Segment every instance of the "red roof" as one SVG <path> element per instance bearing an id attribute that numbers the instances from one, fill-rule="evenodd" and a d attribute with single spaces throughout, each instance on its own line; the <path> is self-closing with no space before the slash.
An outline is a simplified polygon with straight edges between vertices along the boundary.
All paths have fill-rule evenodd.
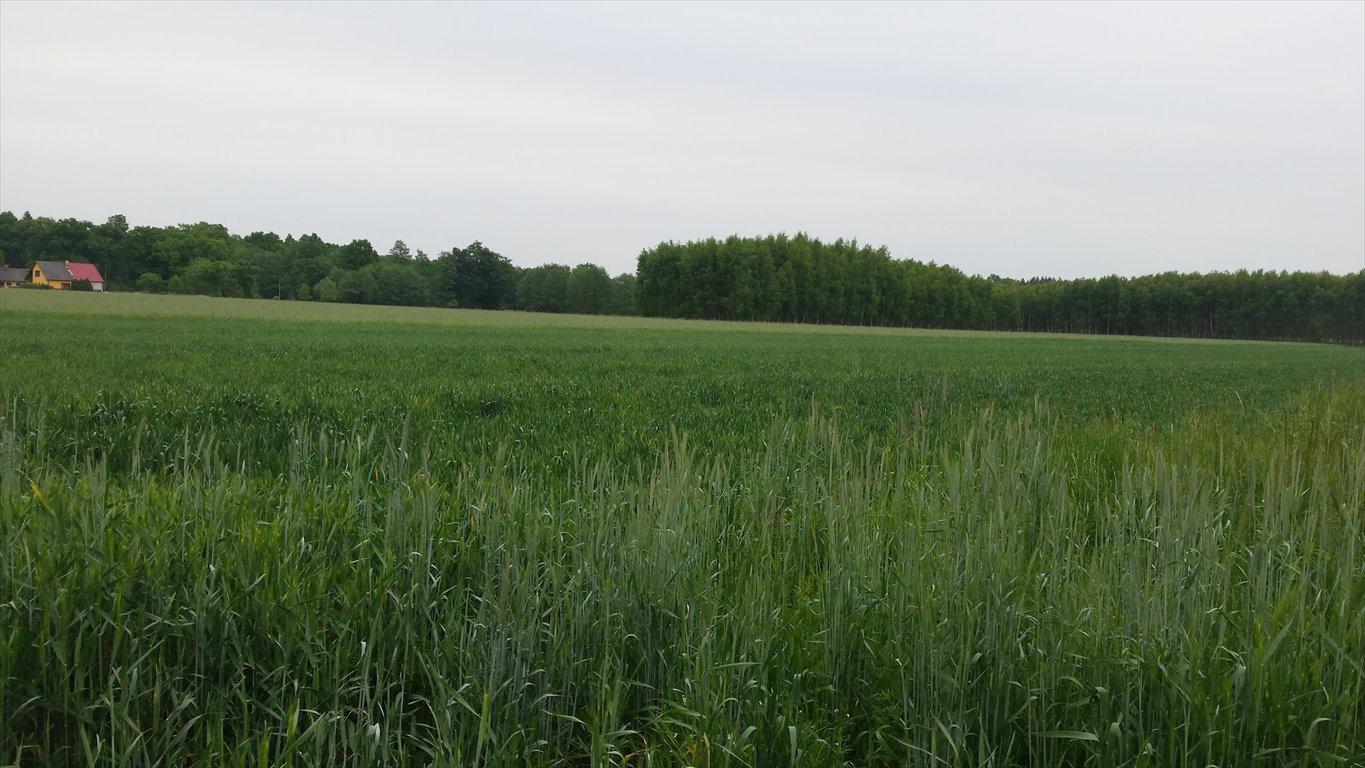
<path id="1" fill-rule="evenodd" d="M 68 266 L 72 280 L 86 280 L 92 283 L 104 283 L 103 279 L 95 265 L 87 263 L 70 262 Z"/>

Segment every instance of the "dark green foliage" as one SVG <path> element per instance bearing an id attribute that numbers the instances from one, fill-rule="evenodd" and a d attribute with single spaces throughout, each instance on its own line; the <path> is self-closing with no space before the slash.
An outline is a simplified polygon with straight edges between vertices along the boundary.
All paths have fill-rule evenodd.
<path id="1" fill-rule="evenodd" d="M 670 317 L 942 328 L 1365 343 L 1365 270 L 1340 277 L 1326 273 L 1250 272 L 1196 274 L 1170 273 L 1134 278 L 1020 281 L 969 276 L 952 267 L 891 258 L 887 251 L 840 240 L 829 245 L 801 234 L 661 244 L 640 254 L 638 261 L 638 303 L 643 314 Z"/>
<path id="2" fill-rule="evenodd" d="M 370 304 L 374 303 L 377 290 L 377 281 L 373 270 L 362 270 L 358 271 L 342 271 L 338 282 L 340 300 L 347 303 Z"/>
<path id="3" fill-rule="evenodd" d="M 247 263 L 227 261 L 215 261 L 207 259 L 195 259 L 176 275 L 180 280 L 181 289 L 176 292 L 213 296 L 242 297 L 254 297 L 256 290 L 255 268 Z"/>
<path id="4" fill-rule="evenodd" d="M 386 255 L 389 260 L 399 263 L 405 263 L 413 261 L 413 257 L 408 247 L 405 242 L 401 240 L 397 240 Z"/>
<path id="5" fill-rule="evenodd" d="M 635 313 L 635 277 L 626 273 L 611 279 L 602 267 L 585 263 L 573 268 L 558 264 L 549 264 L 522 270 L 517 287 L 516 308 L 527 311 L 560 313 L 628 315 Z"/>
<path id="6" fill-rule="evenodd" d="M 567 311 L 568 305 L 567 299 L 569 282 L 571 271 L 569 267 L 558 264 L 549 264 L 523 270 L 517 286 L 517 308 L 525 311 L 558 313 Z"/>
<path id="7" fill-rule="evenodd" d="M 161 293 L 165 291 L 165 282 L 159 274 L 151 272 L 141 274 L 136 283 L 137 290 L 146 293 Z"/>
<path id="8" fill-rule="evenodd" d="M 440 255 L 437 260 L 439 280 L 436 293 L 442 304 L 447 306 L 477 309 L 509 309 L 515 300 L 516 282 L 516 269 L 508 259 L 475 241 L 465 248 L 455 248 Z"/>
<path id="9" fill-rule="evenodd" d="M 379 261 L 379 257 L 368 240 L 353 240 L 350 244 L 338 249 L 338 260 L 341 266 L 348 269 L 360 269 L 375 263 Z"/>
<path id="10" fill-rule="evenodd" d="M 313 234 L 282 238 L 266 231 L 236 237 L 220 225 L 202 222 L 168 227 L 131 227 L 123 216 L 112 216 L 103 224 L 0 212 L 0 254 L 7 263 L 22 264 L 45 258 L 90 262 L 99 267 L 109 289 L 154 290 L 137 282 L 146 274 L 160 276 L 169 292 L 217 296 L 301 299 L 327 278 L 335 285 L 337 302 L 604 314 L 641 314 L 666 317 L 908 327 L 1365 343 L 1365 270 L 1344 276 L 1299 272 L 1171 273 L 1133 278 L 1015 280 L 969 276 L 950 266 L 893 259 L 887 250 L 840 239 L 828 244 L 802 234 L 661 244 L 640 254 L 637 275 L 610 276 L 598 266 L 552 264 L 524 269 L 478 242 L 443 253 L 434 261 L 398 240 L 382 258 L 367 239 L 336 246 Z"/>
<path id="11" fill-rule="evenodd" d="M 339 300 L 339 289 L 336 283 L 330 277 L 321 279 L 314 287 L 313 290 L 315 300 L 326 302 L 335 302 Z"/>
<path id="12" fill-rule="evenodd" d="M 73 219 L 55 220 L 0 212 L 0 252 L 20 263 L 51 257 L 96 263 L 110 288 L 234 297 L 256 297 L 422 306 L 435 304 L 445 276 L 419 251 L 414 255 L 401 240 L 382 259 L 367 240 L 358 239 L 342 246 L 329 244 L 315 234 L 282 238 L 270 232 L 255 232 L 239 238 L 219 225 L 204 223 L 161 228 L 129 226 L 123 216 L 114 216 L 99 226 Z M 511 268 L 504 258 L 499 269 Z M 476 257 L 487 255 L 475 248 Z"/>
<path id="13" fill-rule="evenodd" d="M 612 315 L 631 315 L 636 314 L 636 291 L 637 281 L 634 274 L 624 273 L 612 278 L 611 298 L 604 313 Z"/>
<path id="14" fill-rule="evenodd" d="M 580 314 L 603 314 L 611 303 L 613 287 L 610 276 L 604 269 L 598 266 L 585 263 L 574 268 L 569 276 L 566 289 L 566 304 L 569 312 Z"/>

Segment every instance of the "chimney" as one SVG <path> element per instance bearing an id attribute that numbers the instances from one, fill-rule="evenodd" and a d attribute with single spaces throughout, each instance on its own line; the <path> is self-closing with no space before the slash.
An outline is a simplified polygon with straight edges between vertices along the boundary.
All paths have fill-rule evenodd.
<path id="1" fill-rule="evenodd" d="M 69 269 L 70 263 L 69 259 L 64 262 L 64 266 Z"/>

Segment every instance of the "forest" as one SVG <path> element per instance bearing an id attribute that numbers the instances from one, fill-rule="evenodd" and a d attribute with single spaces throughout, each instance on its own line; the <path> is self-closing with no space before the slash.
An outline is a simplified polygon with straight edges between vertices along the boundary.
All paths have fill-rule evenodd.
<path id="1" fill-rule="evenodd" d="M 840 239 L 830 244 L 801 234 L 661 244 L 640 254 L 638 262 L 638 304 L 641 314 L 673 317 L 960 329 L 1365 343 L 1365 269 L 1345 276 L 1304 272 L 1167 273 L 1131 278 L 1112 276 L 1096 279 L 1014 279 L 970 276 L 951 266 L 892 258 L 887 250 Z"/>
<path id="2" fill-rule="evenodd" d="M 72 218 L 56 219 L 0 212 L 0 262 L 15 267 L 46 259 L 95 263 L 112 290 L 406 306 L 430 306 L 603 314 L 634 314 L 634 275 L 610 276 L 603 268 L 589 263 L 571 267 L 555 264 L 520 269 L 507 258 L 477 241 L 430 256 L 399 241 L 381 255 L 368 240 L 360 239 L 341 245 L 325 242 L 315 234 L 282 237 L 269 231 L 237 236 L 220 224 L 200 223 L 163 227 L 131 226 L 123 215 L 114 215 L 100 225 Z"/>
<path id="3" fill-rule="evenodd" d="M 314 234 L 281 236 L 266 231 L 237 236 L 220 224 L 200 223 L 164 227 L 132 226 L 119 214 L 97 224 L 72 218 L 56 219 L 0 211 L 0 262 L 19 267 L 44 258 L 96 263 L 112 290 L 410 306 L 430 306 L 708 319 L 987 330 L 1365 343 L 1365 269 L 1350 274 L 1256 271 L 1181 273 L 1063 280 L 1044 277 L 1023 280 L 967 275 L 952 266 L 892 257 L 887 249 L 841 239 L 829 244 L 803 234 L 661 243 L 639 254 L 636 274 L 611 275 L 595 264 L 520 266 L 478 241 L 430 256 L 397 240 L 383 255 L 366 239 L 332 245 Z"/>

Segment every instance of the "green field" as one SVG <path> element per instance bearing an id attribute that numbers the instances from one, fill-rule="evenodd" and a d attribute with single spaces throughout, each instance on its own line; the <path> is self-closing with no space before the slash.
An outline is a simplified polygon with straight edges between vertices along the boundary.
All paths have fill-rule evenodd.
<path id="1" fill-rule="evenodd" d="M 199 298 L 0 290 L 0 765 L 635 765 L 676 766 L 1353 765 L 1365 756 L 1365 349 L 1332 346 L 737 324 Z"/>

